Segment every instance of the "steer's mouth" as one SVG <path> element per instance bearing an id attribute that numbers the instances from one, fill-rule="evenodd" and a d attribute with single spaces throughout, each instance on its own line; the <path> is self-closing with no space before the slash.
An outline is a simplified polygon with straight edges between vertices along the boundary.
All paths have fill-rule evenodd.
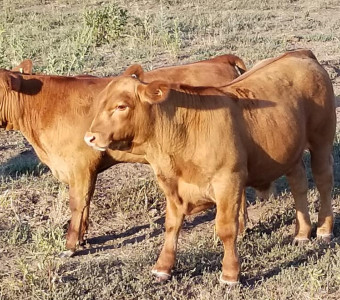
<path id="1" fill-rule="evenodd" d="M 92 146 L 95 150 L 104 151 L 102 152 L 106 151 L 107 147 L 100 147 L 95 145 Z"/>

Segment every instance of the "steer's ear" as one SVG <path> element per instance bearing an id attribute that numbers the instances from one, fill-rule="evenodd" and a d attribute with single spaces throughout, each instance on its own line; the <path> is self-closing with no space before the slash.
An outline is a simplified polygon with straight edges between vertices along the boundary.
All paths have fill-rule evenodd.
<path id="1" fill-rule="evenodd" d="M 25 59 L 27 60 L 22 61 L 19 65 L 13 68 L 12 71 L 14 71 L 26 74 L 32 74 L 33 70 L 33 64 L 31 60 L 29 59 Z"/>
<path id="2" fill-rule="evenodd" d="M 140 80 L 141 81 L 143 81 L 144 77 L 144 71 L 141 65 L 137 64 L 134 64 L 132 65 L 126 69 L 123 75 L 130 76 L 134 76 Z"/>
<path id="3" fill-rule="evenodd" d="M 9 90 L 12 91 L 20 92 L 21 86 L 22 77 L 20 75 L 16 74 L 7 74 L 6 82 Z"/>
<path id="4" fill-rule="evenodd" d="M 151 104 L 155 104 L 160 103 L 166 100 L 168 95 L 170 91 L 170 86 L 168 82 L 162 81 L 158 81 L 158 80 L 152 82 L 148 84 L 142 84 L 138 86 L 138 92 L 142 100 L 147 102 Z"/>

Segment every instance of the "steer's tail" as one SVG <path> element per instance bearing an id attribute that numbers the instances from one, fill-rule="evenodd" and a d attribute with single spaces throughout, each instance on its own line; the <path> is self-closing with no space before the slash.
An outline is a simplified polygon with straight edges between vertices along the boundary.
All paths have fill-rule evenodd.
<path id="1" fill-rule="evenodd" d="M 317 60 L 317 59 L 312 51 L 308 49 L 295 49 L 297 50 L 292 50 L 288 51 L 284 54 L 282 55 L 286 55 L 300 57 L 306 57 L 306 56 L 313 59 Z"/>
<path id="2" fill-rule="evenodd" d="M 235 55 L 229 55 L 229 63 L 235 67 L 239 71 L 240 75 L 246 72 L 247 70 L 245 64 L 241 58 Z"/>
<path id="3" fill-rule="evenodd" d="M 226 55 L 221 55 L 216 57 L 212 59 L 206 60 L 207 63 L 209 63 L 213 60 L 215 62 L 221 63 L 223 64 L 227 64 L 232 66 L 236 69 L 239 74 L 240 75 L 246 72 L 247 70 L 245 64 L 241 58 L 235 55 L 229 54 L 224 54 Z"/>

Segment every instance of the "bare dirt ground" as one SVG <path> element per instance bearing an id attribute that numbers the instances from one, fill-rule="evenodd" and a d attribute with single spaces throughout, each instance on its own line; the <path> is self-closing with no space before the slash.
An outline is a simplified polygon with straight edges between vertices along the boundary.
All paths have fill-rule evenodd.
<path id="1" fill-rule="evenodd" d="M 239 249 L 242 260 L 242 286 L 232 291 L 218 283 L 223 248 L 214 232 L 214 209 L 187 219 L 180 237 L 178 260 L 173 278 L 166 284 L 156 284 L 150 275 L 150 271 L 157 258 L 163 241 L 164 199 L 155 182 L 149 166 L 138 164 L 119 164 L 100 174 L 91 206 L 91 220 L 87 243 L 77 256 L 69 259 L 61 259 L 57 256 L 64 247 L 64 237 L 69 216 L 67 187 L 57 181 L 46 167 L 40 165 L 31 147 L 19 132 L 0 130 L 0 299 L 243 299 L 340 299 L 340 205 L 339 201 L 340 181 L 340 162 L 338 137 L 334 147 L 335 169 L 334 208 L 336 218 L 333 243 L 329 246 L 314 241 L 302 247 L 291 246 L 295 221 L 292 199 L 284 179 L 276 181 L 278 195 L 267 202 L 256 201 L 252 190 L 248 191 L 249 213 L 250 220 L 246 234 L 239 242 Z M 335 95 L 340 96 L 340 8 L 337 1 L 317 1 L 311 6 L 308 1 L 229 1 L 227 9 L 213 1 L 182 4 L 178 1 L 143 1 L 134 3 L 118 2 L 132 14 L 140 16 L 139 11 L 145 12 L 143 32 L 151 31 L 137 43 L 133 35 L 124 46 L 107 44 L 96 48 L 94 53 L 75 56 L 82 62 L 72 72 L 81 73 L 83 69 L 96 75 L 118 73 L 131 63 L 140 62 L 149 68 L 188 62 L 228 52 L 240 55 L 250 67 L 258 60 L 277 55 L 285 50 L 304 47 L 313 51 L 332 79 Z M 51 34 L 65 23 L 75 28 L 76 21 L 68 21 L 85 6 L 82 1 L 32 1 L 31 7 L 18 4 L 15 14 L 9 1 L 3 4 L 8 15 L 0 15 L 10 23 L 11 13 L 40 24 L 41 28 L 26 35 L 28 43 L 34 44 L 39 39 L 47 45 L 55 44 L 61 51 L 44 56 L 38 48 L 28 48 L 23 37 L 19 42 L 8 37 L 12 49 L 1 62 L 9 68 L 9 56 L 12 66 L 27 54 L 36 61 L 38 70 L 53 73 L 68 73 L 57 57 L 69 59 L 60 46 L 64 36 L 60 32 L 58 37 L 49 41 L 42 39 L 45 22 L 53 23 Z M 315 225 L 318 206 L 318 196 L 309 173 L 310 192 L 309 196 L 312 219 Z M 49 21 L 42 20 L 41 13 L 48 13 L 52 6 L 55 10 Z M 164 31 L 156 31 L 152 24 L 164 25 Z M 89 1 L 89 7 L 100 7 L 99 1 Z M 16 21 L 17 26 L 28 26 L 24 21 Z M 340 113 L 340 106 L 337 110 L 339 131 Z M 163 14 L 168 26 L 162 23 Z M 235 30 L 227 29 L 226 22 Z M 101 1 L 103 6 L 110 1 Z M 162 45 L 156 44 L 163 39 Z"/>

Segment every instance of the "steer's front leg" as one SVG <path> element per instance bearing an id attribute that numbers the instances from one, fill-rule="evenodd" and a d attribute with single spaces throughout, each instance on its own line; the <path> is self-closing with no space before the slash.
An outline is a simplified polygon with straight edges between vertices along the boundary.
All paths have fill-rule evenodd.
<path id="1" fill-rule="evenodd" d="M 216 228 L 217 234 L 223 243 L 224 249 L 222 272 L 220 279 L 221 282 L 231 285 L 238 283 L 240 274 L 240 265 L 237 251 L 236 242 L 239 224 L 239 213 L 243 195 L 245 188 L 240 175 L 236 173 L 233 173 L 227 176 L 221 176 L 217 182 L 215 182 L 214 187 L 217 211 L 216 214 Z"/>
<path id="2" fill-rule="evenodd" d="M 184 219 L 184 215 L 181 209 L 179 209 L 173 199 L 167 197 L 166 213 L 165 220 L 165 241 L 159 257 L 155 265 L 152 270 L 152 273 L 156 276 L 159 281 L 163 281 L 169 279 L 171 276 L 171 272 L 174 265 L 175 264 L 177 247 L 178 236 Z"/>
<path id="3" fill-rule="evenodd" d="M 88 228 L 89 220 L 89 211 L 90 201 L 93 194 L 95 185 L 96 177 L 96 173 L 91 174 L 89 170 L 81 172 L 77 172 L 77 176 L 70 182 L 70 189 L 69 193 L 70 197 L 69 203 L 71 211 L 71 221 L 68 228 L 66 239 L 66 247 L 68 250 L 63 253 L 62 256 L 72 256 L 76 250 L 78 245 L 83 242 L 84 236 Z"/>

